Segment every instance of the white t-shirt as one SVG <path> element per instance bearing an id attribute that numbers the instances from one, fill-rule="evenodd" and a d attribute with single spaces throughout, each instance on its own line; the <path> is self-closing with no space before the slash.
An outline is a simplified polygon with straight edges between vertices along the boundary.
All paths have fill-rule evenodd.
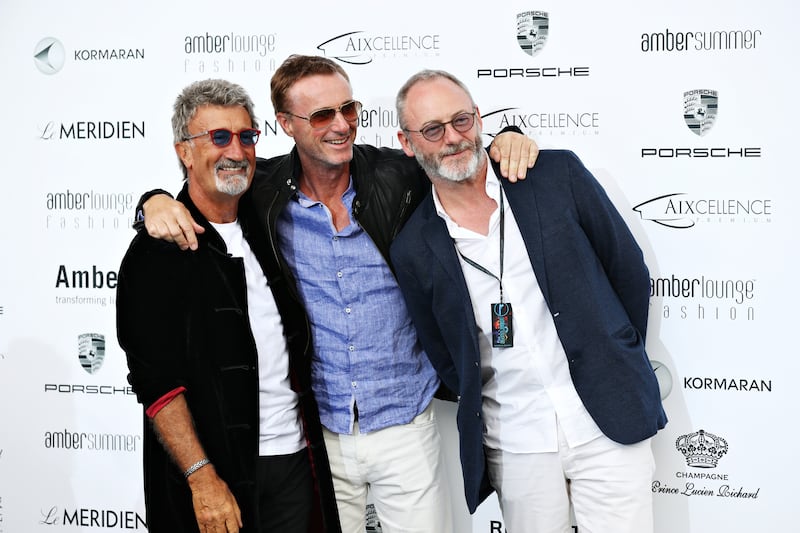
<path id="1" fill-rule="evenodd" d="M 247 288 L 247 311 L 258 354 L 260 431 L 259 452 L 262 456 L 291 454 L 303 449 L 306 445 L 299 413 L 297 394 L 291 388 L 289 374 L 289 358 L 281 318 L 261 266 L 244 238 L 240 224 L 236 222 L 223 224 L 211 223 L 224 240 L 230 255 L 243 258 Z"/>

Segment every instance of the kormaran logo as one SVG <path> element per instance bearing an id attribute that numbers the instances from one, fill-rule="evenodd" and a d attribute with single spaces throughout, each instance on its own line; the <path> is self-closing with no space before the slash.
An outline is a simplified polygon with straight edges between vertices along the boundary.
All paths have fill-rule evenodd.
<path id="1" fill-rule="evenodd" d="M 684 92 L 684 119 L 689 129 L 698 136 L 703 136 L 714 126 L 718 112 L 718 92 L 715 90 L 703 89 L 697 89 Z"/>
<path id="2" fill-rule="evenodd" d="M 39 41 L 34 48 L 34 64 L 40 72 L 50 75 L 57 73 L 63 68 L 65 61 L 65 50 L 63 45 L 58 39 L 51 37 L 46 37 Z"/>
<path id="3" fill-rule="evenodd" d="M 677 450 L 683 454 L 689 467 L 706 469 L 711 468 L 716 468 L 720 459 L 728 452 L 728 444 L 725 439 L 701 429 L 699 431 L 679 436 L 676 440 L 675 446 Z"/>
<path id="4" fill-rule="evenodd" d="M 516 14 L 517 26 L 517 41 L 521 49 L 530 56 L 536 56 L 544 47 L 547 41 L 549 30 L 549 17 L 547 12 L 541 11 L 529 11 Z"/>
<path id="5" fill-rule="evenodd" d="M 85 371 L 90 374 L 95 374 L 102 366 L 105 356 L 105 339 L 104 335 L 97 333 L 85 333 L 78 336 L 78 355 L 80 364 Z"/>

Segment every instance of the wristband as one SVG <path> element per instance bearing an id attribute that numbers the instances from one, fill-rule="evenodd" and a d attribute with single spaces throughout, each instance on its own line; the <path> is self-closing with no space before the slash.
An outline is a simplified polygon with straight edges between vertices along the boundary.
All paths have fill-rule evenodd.
<path id="1" fill-rule="evenodd" d="M 186 479 L 192 474 L 204 466 L 210 463 L 209 459 L 203 458 L 190 466 L 183 474 Z"/>

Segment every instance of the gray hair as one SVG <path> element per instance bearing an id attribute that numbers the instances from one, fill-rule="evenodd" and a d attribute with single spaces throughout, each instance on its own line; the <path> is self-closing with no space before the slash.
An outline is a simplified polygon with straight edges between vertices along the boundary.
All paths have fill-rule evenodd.
<path id="1" fill-rule="evenodd" d="M 412 87 L 418 83 L 425 81 L 442 78 L 451 81 L 465 92 L 474 106 L 474 100 L 466 85 L 452 74 L 442 70 L 425 69 L 415 74 L 407 80 L 398 92 L 396 99 L 396 108 L 401 129 L 407 129 L 405 114 L 408 93 Z"/>
<path id="2" fill-rule="evenodd" d="M 210 79 L 195 82 L 187 86 L 176 99 L 173 107 L 172 124 L 174 140 L 175 145 L 189 137 L 188 125 L 200 107 L 207 105 L 229 107 L 243 107 L 250 117 L 252 127 L 258 129 L 258 122 L 254 112 L 254 105 L 249 95 L 240 85 L 221 79 Z M 184 179 L 188 179 L 188 172 L 179 157 L 179 163 L 183 172 Z"/>

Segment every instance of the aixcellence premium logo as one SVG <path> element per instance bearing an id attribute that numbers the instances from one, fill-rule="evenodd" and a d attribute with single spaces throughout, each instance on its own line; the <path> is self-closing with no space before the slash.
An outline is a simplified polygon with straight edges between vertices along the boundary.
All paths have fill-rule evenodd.
<path id="1" fill-rule="evenodd" d="M 773 211 L 772 198 L 754 198 L 748 199 L 698 196 L 687 193 L 670 193 L 644 201 L 632 208 L 639 214 L 642 220 L 649 221 L 671 229 L 687 229 L 692 228 L 699 224 L 768 224 L 772 222 Z"/>
<path id="2" fill-rule="evenodd" d="M 762 154 L 761 147 L 749 146 L 707 146 L 703 147 L 691 146 L 650 146 L 641 148 L 641 158 L 649 160 L 680 159 L 693 160 L 721 160 L 761 158 Z M 709 133 L 716 122 L 719 114 L 719 96 L 718 91 L 711 89 L 694 89 L 683 92 L 683 119 L 690 132 L 702 137 Z"/>
<path id="3" fill-rule="evenodd" d="M 554 111 L 534 110 L 516 107 L 504 107 L 499 109 L 494 109 L 482 114 L 483 132 L 492 135 L 509 126 L 516 126 L 526 135 L 539 138 L 549 136 L 557 136 L 561 137 L 572 136 L 594 136 L 600 134 L 600 115 L 598 111 L 588 110 Z"/>
<path id="4" fill-rule="evenodd" d="M 743 500 L 759 499 L 760 487 L 748 487 L 732 481 L 734 476 L 723 471 L 716 471 L 729 450 L 729 445 L 726 439 L 710 432 L 700 429 L 680 436 L 676 439 L 675 448 L 685 459 L 687 466 L 692 470 L 675 472 L 676 481 L 653 480 L 652 485 L 652 492 L 659 496 L 714 497 Z"/>
<path id="5" fill-rule="evenodd" d="M 34 63 L 38 70 L 44 74 L 51 75 L 60 72 L 69 58 L 74 63 L 118 62 L 123 61 L 139 61 L 144 60 L 145 53 L 144 48 L 116 47 L 104 47 L 73 49 L 68 55 L 62 42 L 54 37 L 44 37 L 35 45 L 33 53 Z"/>
<path id="6" fill-rule="evenodd" d="M 366 65 L 377 59 L 385 59 L 415 57 L 419 58 L 439 56 L 441 49 L 441 38 L 439 34 L 422 32 L 397 33 L 389 34 L 373 33 L 359 30 L 337 35 L 316 46 L 326 57 L 351 65 Z"/>
<path id="7" fill-rule="evenodd" d="M 478 79 L 511 79 L 522 78 L 537 79 L 580 78 L 590 76 L 590 70 L 589 66 L 540 66 L 518 65 L 486 65 L 478 68 L 476 74 Z M 550 34 L 550 17 L 548 12 L 535 10 L 518 13 L 516 17 L 516 39 L 521 51 L 532 58 L 537 56 L 544 48 Z"/>

